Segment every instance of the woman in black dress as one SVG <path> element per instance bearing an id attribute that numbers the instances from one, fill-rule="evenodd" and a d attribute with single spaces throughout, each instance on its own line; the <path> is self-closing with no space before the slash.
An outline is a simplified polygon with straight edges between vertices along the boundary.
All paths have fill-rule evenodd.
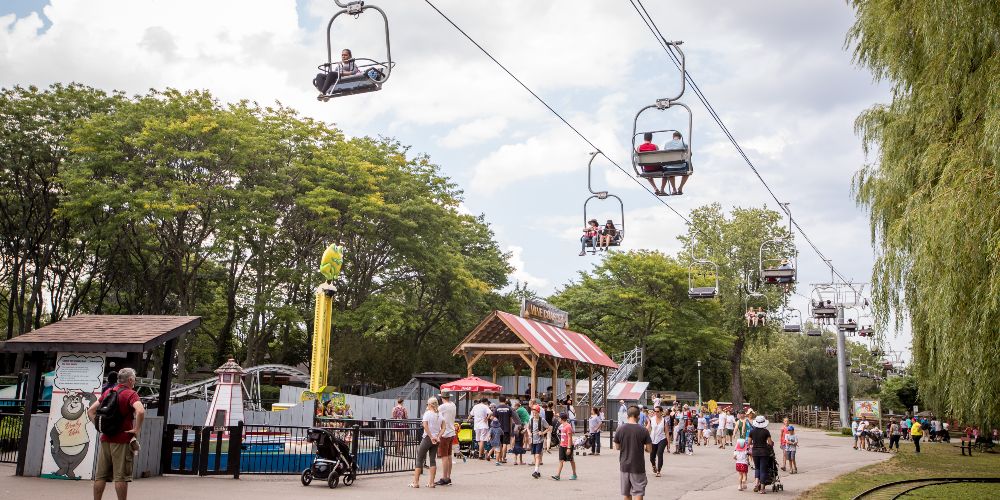
<path id="1" fill-rule="evenodd" d="M 766 492 L 765 482 L 769 471 L 769 460 L 773 460 L 773 441 L 767 428 L 768 422 L 764 415 L 759 415 L 750 423 L 753 427 L 749 434 L 749 441 L 748 445 L 751 449 L 751 454 L 753 458 L 755 471 L 755 486 L 754 491 L 763 494 Z"/>

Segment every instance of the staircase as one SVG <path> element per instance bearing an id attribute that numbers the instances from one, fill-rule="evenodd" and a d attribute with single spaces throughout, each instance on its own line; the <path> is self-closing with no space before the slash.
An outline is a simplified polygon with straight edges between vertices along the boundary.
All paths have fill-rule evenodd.
<path id="1" fill-rule="evenodd" d="M 617 354 L 613 358 L 619 366 L 619 368 L 610 373 L 607 379 L 609 384 L 608 389 L 609 391 L 619 382 L 625 381 L 634 373 L 641 363 L 643 358 L 643 350 L 639 347 L 635 347 L 634 349 Z M 589 395 L 585 395 L 580 398 L 579 405 L 603 406 L 605 402 L 604 399 L 604 377 L 595 377 L 592 382 L 592 386 L 593 402 L 591 404 Z"/>

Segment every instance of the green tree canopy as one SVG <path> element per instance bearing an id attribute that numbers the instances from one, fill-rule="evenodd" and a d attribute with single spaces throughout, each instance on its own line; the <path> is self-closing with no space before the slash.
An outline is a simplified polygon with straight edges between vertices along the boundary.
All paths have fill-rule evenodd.
<path id="1" fill-rule="evenodd" d="M 870 211 L 873 241 L 879 251 L 873 274 L 874 302 L 882 309 L 880 324 L 891 323 L 885 312 L 893 309 L 897 327 L 906 316 L 912 328 L 914 370 L 924 402 L 939 412 L 965 421 L 1000 422 L 1000 365 L 996 364 L 1000 341 L 1000 222 L 995 215 L 1000 209 L 1000 175 L 1000 93 L 997 77 L 1000 72 L 1000 10 L 995 2 L 971 0 L 939 1 L 852 0 L 857 20 L 847 36 L 857 62 L 872 71 L 876 79 L 892 83 L 892 102 L 873 106 L 858 117 L 856 124 L 870 160 L 855 178 L 857 200 Z"/>

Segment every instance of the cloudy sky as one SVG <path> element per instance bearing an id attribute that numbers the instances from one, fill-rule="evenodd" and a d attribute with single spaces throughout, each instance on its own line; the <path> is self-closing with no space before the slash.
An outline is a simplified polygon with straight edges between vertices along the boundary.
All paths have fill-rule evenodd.
<path id="1" fill-rule="evenodd" d="M 590 147 L 525 92 L 423 2 L 416 0 L 375 0 L 388 13 L 395 70 L 383 91 L 318 103 L 310 80 L 326 57 L 325 27 L 335 8 L 332 0 L 5 0 L 0 3 L 0 86 L 73 81 L 137 94 L 151 88 L 207 89 L 222 100 L 252 99 L 262 103 L 278 101 L 336 125 L 349 135 L 386 135 L 412 146 L 412 153 L 426 153 L 465 190 L 467 210 L 485 214 L 517 269 L 514 278 L 547 295 L 595 263 L 597 257 L 577 257 Z M 867 217 L 851 198 L 850 181 L 864 160 L 852 121 L 867 106 L 888 100 L 888 90 L 852 63 L 843 41 L 854 15 L 844 1 L 645 1 L 647 8 L 667 38 L 684 41 L 688 69 L 762 173 L 808 234 L 846 277 L 867 282 L 873 260 Z M 578 0 L 538 1 L 436 0 L 437 5 L 618 163 L 627 166 L 632 120 L 640 108 L 675 93 L 680 77 L 627 0 L 584 1 Z M 689 90 L 684 99 L 694 109 L 694 157 L 697 171 L 682 196 L 665 199 L 682 214 L 711 201 L 730 206 L 776 206 Z M 655 249 L 676 254 L 685 223 L 608 163 L 595 164 L 594 183 L 622 197 L 625 203 L 626 249 Z M 357 19 L 341 15 L 333 29 L 334 51 L 349 46 L 357 57 L 385 58 L 382 18 L 370 10 Z M 830 274 L 817 255 L 800 241 L 800 294 L 809 295 L 812 283 L 830 280 Z M 592 203 L 594 218 L 619 217 L 611 201 Z M 680 116 L 664 112 L 650 126 L 672 126 Z M 908 336 L 894 340 L 896 346 L 908 345 Z M 792 303 L 805 311 L 805 298 Z"/>

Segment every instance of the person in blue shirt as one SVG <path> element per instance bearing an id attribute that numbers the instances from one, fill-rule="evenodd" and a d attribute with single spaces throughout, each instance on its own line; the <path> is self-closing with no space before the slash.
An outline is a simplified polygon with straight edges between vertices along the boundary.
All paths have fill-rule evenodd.
<path id="1" fill-rule="evenodd" d="M 684 142 L 681 133 L 677 131 L 674 131 L 672 136 L 672 140 L 665 143 L 663 149 L 664 151 L 675 150 L 687 150 L 688 146 Z M 667 179 L 671 187 L 671 195 L 683 195 L 683 188 L 687 181 L 689 176 L 687 175 L 682 175 L 680 185 L 677 187 L 675 180 L 675 176 L 669 176 Z"/>

